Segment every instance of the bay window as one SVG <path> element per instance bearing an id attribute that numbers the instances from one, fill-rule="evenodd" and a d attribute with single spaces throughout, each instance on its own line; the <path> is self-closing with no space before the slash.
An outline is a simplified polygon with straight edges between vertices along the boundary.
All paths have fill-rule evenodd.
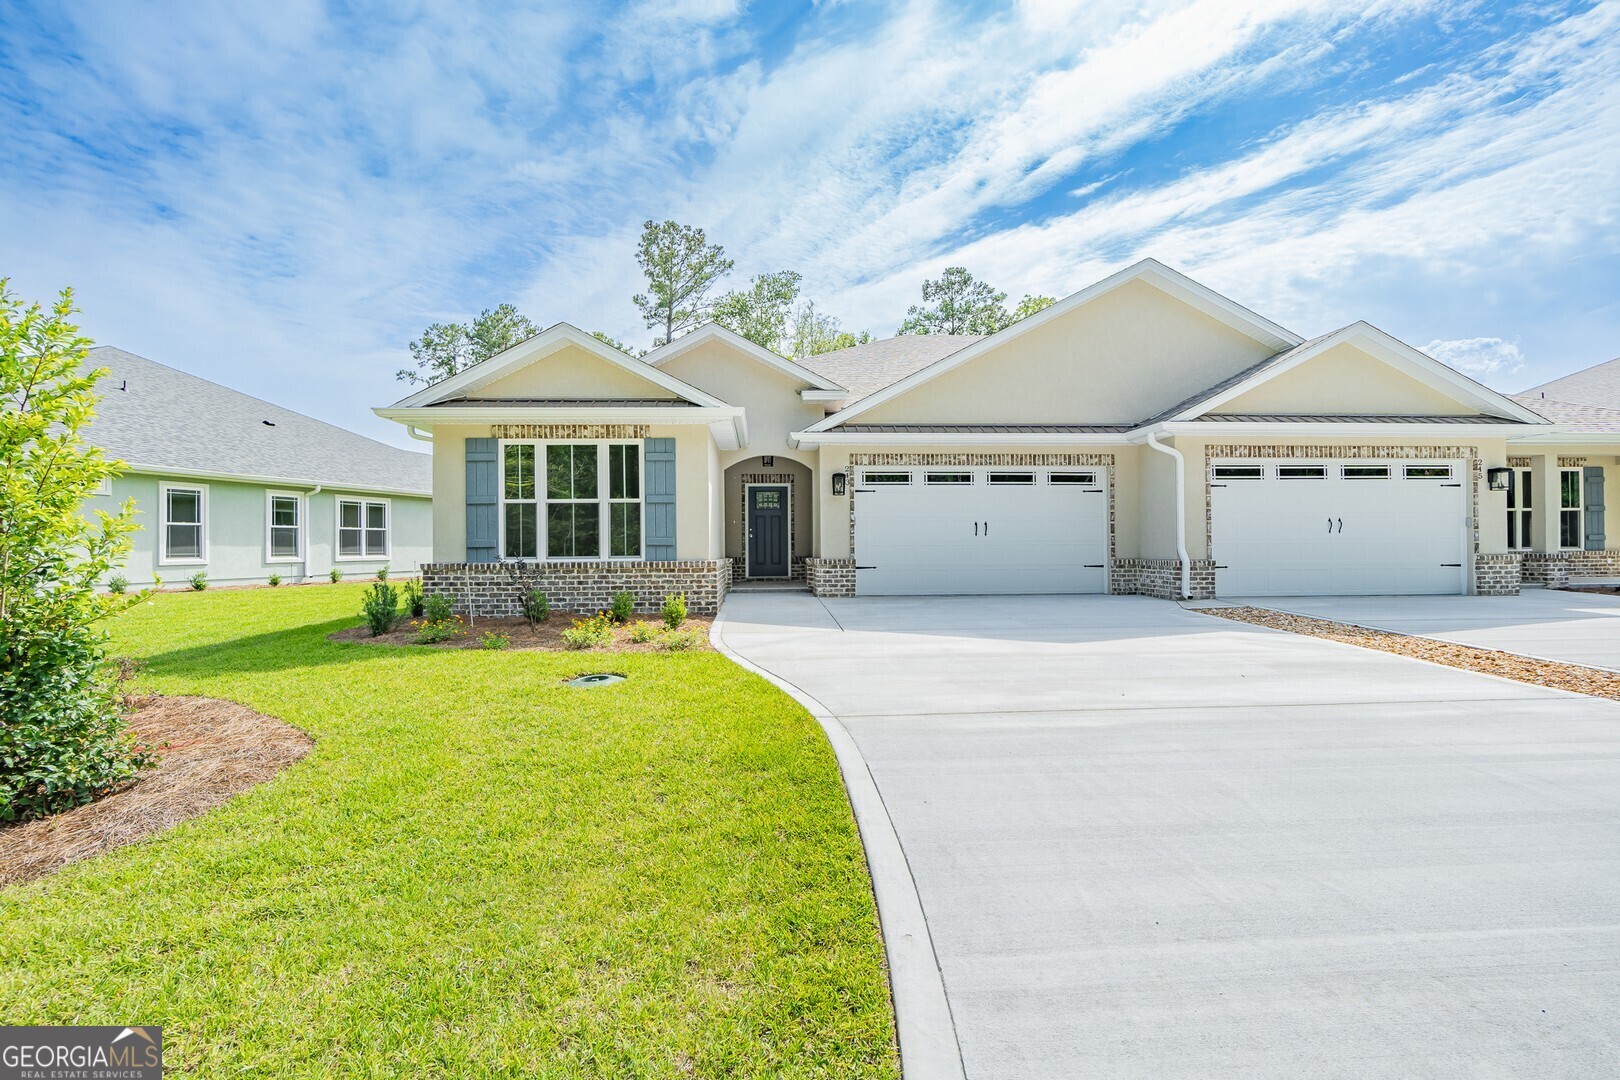
<path id="1" fill-rule="evenodd" d="M 640 443 L 572 442 L 563 443 L 507 442 L 502 444 L 501 527 L 503 557 L 509 559 L 577 559 L 640 558 L 642 554 L 641 451 Z"/>

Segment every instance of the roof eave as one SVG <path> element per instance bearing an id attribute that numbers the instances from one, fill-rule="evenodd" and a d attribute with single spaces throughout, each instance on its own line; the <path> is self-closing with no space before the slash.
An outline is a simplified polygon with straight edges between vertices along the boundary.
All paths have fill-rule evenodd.
<path id="1" fill-rule="evenodd" d="M 431 498 L 431 489 L 406 488 L 371 485 L 307 477 L 292 477 L 224 472 L 137 462 L 126 462 L 125 474 L 133 474 L 179 478 L 202 481 L 229 482 L 269 486 L 331 490 L 405 497 Z"/>

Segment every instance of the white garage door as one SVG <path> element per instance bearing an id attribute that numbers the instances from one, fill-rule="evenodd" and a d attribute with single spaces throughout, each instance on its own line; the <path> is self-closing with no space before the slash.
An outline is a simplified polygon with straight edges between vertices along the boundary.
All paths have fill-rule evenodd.
<path id="1" fill-rule="evenodd" d="M 1098 468 L 927 468 L 859 469 L 855 494 L 857 593 L 864 595 L 1016 594 L 1104 592 L 1107 578 L 1108 518 L 1105 469 Z"/>
<path id="2" fill-rule="evenodd" d="M 1462 462 L 1337 460 L 1258 461 L 1216 461 L 1211 473 L 1212 553 L 1216 563 L 1216 592 L 1222 596 L 1369 595 L 1464 592 L 1469 529 Z"/>

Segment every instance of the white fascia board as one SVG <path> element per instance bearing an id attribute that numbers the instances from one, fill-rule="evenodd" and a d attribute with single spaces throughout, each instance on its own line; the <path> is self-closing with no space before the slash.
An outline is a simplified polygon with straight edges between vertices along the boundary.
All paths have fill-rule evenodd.
<path id="1" fill-rule="evenodd" d="M 1525 435 L 1509 438 L 1509 448 L 1525 446 L 1552 445 L 1578 445 L 1582 446 L 1605 445 L 1615 447 L 1614 452 L 1620 455 L 1620 432 L 1597 432 L 1565 429 L 1556 426 L 1551 430 L 1538 430 L 1532 435 Z"/>
<path id="2" fill-rule="evenodd" d="M 1075 445 L 1121 445 L 1127 442 L 1127 433 L 948 433 L 905 432 L 901 433 L 821 432 L 811 429 L 790 433 L 789 442 L 794 448 L 813 449 L 821 445 L 974 446 Z"/>
<path id="3" fill-rule="evenodd" d="M 228 482 L 298 489 L 320 488 L 325 491 L 336 491 L 426 499 L 431 498 L 431 492 L 410 489 L 360 485 L 318 479 L 234 473 L 126 462 L 124 475 L 135 474 L 187 480 Z"/>
<path id="4" fill-rule="evenodd" d="M 1525 431 L 1526 425 L 1515 423 L 1488 424 L 1312 422 L 1168 422 L 1131 433 L 1133 442 L 1145 441 L 1150 430 L 1162 435 L 1207 437 L 1225 435 L 1248 438 L 1285 439 L 1296 436 L 1400 440 L 1405 437 L 1490 438 L 1510 438 Z"/>
<path id="5" fill-rule="evenodd" d="M 817 390 L 836 391 L 848 397 L 848 391 L 835 382 L 765 348 L 722 325 L 710 322 L 676 340 L 654 350 L 642 358 L 643 362 L 656 368 L 708 341 L 717 340 Z"/>
<path id="6" fill-rule="evenodd" d="M 702 405 L 723 406 L 725 402 L 597 339 L 593 336 L 567 323 L 558 323 L 537 335 L 446 379 L 433 384 L 392 405 L 393 409 L 417 408 L 439 401 L 462 396 L 569 345 L 576 346 L 683 399 Z"/>
<path id="7" fill-rule="evenodd" d="M 818 389 L 806 389 L 799 392 L 800 399 L 806 402 L 819 402 L 844 400 L 851 396 L 851 392 L 845 389 L 832 390 Z"/>
<path id="8" fill-rule="evenodd" d="M 1298 346 L 1304 339 L 1155 260 L 1148 257 L 992 335 L 967 346 L 866 397 L 807 430 L 811 432 L 825 431 L 848 421 L 870 409 L 1040 327 L 1132 281 L 1142 280 L 1278 352 Z"/>
<path id="9" fill-rule="evenodd" d="M 513 408 L 469 407 L 437 407 L 421 409 L 379 408 L 372 411 L 382 418 L 429 430 L 438 424 L 494 424 L 513 423 L 600 424 L 629 423 L 659 425 L 709 424 L 721 420 L 728 421 L 745 416 L 744 407 L 724 405 L 709 407 L 571 408 L 551 407 Z"/>

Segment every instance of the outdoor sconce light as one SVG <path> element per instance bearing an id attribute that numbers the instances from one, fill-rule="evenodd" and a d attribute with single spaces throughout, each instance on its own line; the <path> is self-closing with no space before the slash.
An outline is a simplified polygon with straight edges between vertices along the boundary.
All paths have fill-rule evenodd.
<path id="1" fill-rule="evenodd" d="M 845 473 L 841 472 L 836 472 L 832 474 L 832 493 L 835 497 L 845 495 L 847 478 Z"/>
<path id="2" fill-rule="evenodd" d="M 1487 470 L 1487 476 L 1488 488 L 1493 491 L 1506 491 L 1510 488 L 1512 469 L 1505 467 L 1495 467 Z"/>

